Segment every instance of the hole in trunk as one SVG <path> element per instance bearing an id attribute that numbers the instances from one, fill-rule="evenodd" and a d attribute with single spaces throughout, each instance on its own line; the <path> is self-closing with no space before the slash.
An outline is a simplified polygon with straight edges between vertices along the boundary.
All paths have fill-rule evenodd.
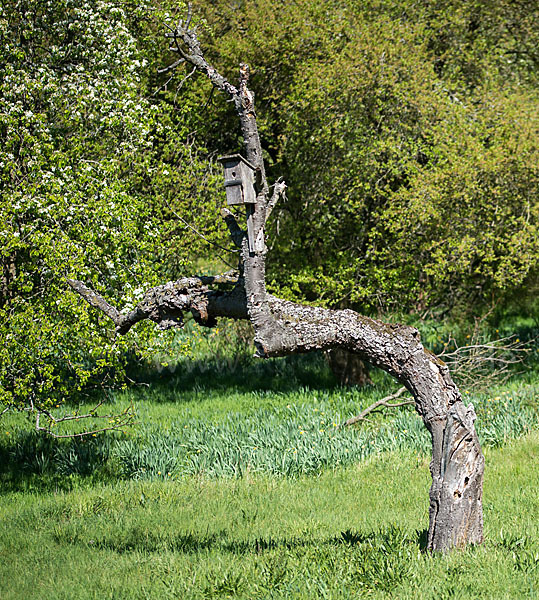
<path id="1" fill-rule="evenodd" d="M 469 477 L 465 477 L 464 482 L 464 486 L 466 486 L 469 482 Z"/>
<path id="2" fill-rule="evenodd" d="M 455 490 L 454 495 L 455 498 L 460 498 L 462 495 L 460 491 L 459 490 Z"/>

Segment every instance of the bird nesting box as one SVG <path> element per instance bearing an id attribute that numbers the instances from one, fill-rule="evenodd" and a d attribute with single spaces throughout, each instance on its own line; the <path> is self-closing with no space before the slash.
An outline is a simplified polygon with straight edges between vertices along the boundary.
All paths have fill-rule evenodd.
<path id="1" fill-rule="evenodd" d="M 255 168 L 244 158 L 238 154 L 222 156 L 218 160 L 223 164 L 225 181 L 224 184 L 226 191 L 227 204 L 232 205 L 255 204 L 256 200 L 256 195 L 254 186 L 255 174 Z"/>

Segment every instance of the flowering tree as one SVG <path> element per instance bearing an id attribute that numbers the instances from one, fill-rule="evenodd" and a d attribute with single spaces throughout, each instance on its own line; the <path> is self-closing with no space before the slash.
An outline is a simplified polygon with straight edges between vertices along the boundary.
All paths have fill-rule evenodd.
<path id="1" fill-rule="evenodd" d="M 147 93 L 145 77 L 149 68 L 147 52 L 133 33 L 133 22 L 140 28 L 149 2 L 54 0 L 8 0 L 0 5 L 0 270 L 0 405 L 33 411 L 38 426 L 54 432 L 53 408 L 96 386 L 108 386 L 122 380 L 122 363 L 137 341 L 110 337 L 102 318 L 72 294 L 65 294 L 65 277 L 76 273 L 111 298 L 121 291 L 124 301 L 135 304 L 147 289 L 164 277 L 176 276 L 190 259 L 174 256 L 180 248 L 193 245 L 193 235 L 172 216 L 176 196 L 186 205 L 205 196 L 204 187 L 211 187 L 211 175 L 196 155 L 196 149 L 175 141 L 186 137 L 186 125 L 181 124 L 183 112 L 158 103 Z M 121 426 L 129 416 L 124 414 L 116 426 Z M 173 259 L 162 249 L 169 246 Z M 141 328 L 135 336 L 145 338 Z M 203 206 L 213 206 L 208 197 Z"/>

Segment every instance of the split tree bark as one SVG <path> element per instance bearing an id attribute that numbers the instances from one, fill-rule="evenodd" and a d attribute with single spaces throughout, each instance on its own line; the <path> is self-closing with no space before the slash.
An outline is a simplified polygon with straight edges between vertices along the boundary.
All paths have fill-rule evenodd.
<path id="1" fill-rule="evenodd" d="M 257 202 L 251 215 L 255 241 L 254 251 L 249 250 L 246 233 L 229 210 L 223 208 L 222 215 L 229 228 L 232 240 L 241 250 L 241 258 L 237 274 L 214 277 L 189 277 L 151 289 L 134 310 L 124 315 L 81 282 L 70 280 L 70 286 L 91 304 L 111 318 L 120 334 L 124 334 L 139 321 L 149 318 L 163 328 L 182 326 L 184 313 L 191 312 L 199 324 L 212 327 L 218 317 L 250 320 L 254 327 L 257 356 L 265 358 L 316 350 L 340 349 L 357 354 L 361 358 L 391 374 L 412 394 L 417 409 L 432 437 L 432 450 L 428 548 L 433 551 L 445 551 L 455 547 L 481 543 L 483 539 L 482 492 L 484 462 L 474 425 L 476 416 L 472 405 L 465 407 L 460 393 L 444 363 L 423 347 L 417 330 L 408 326 L 389 324 L 360 315 L 351 310 L 334 310 L 305 306 L 280 299 L 267 293 L 265 285 L 265 223 L 286 186 L 279 180 L 274 184 L 272 194 L 267 182 L 255 114 L 253 92 L 248 88 L 249 68 L 241 64 L 239 86 L 233 85 L 205 60 L 189 15 L 185 22 L 180 21 L 176 29 L 168 34 L 172 42 L 172 49 L 181 55 L 180 61 L 190 63 L 233 101 L 243 133 L 245 158 L 257 169 Z"/>

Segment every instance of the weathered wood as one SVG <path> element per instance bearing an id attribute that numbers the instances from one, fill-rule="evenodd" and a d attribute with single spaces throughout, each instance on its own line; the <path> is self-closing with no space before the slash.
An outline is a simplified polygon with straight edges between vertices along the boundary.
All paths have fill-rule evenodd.
<path id="1" fill-rule="evenodd" d="M 255 209 L 252 204 L 246 204 L 247 235 L 249 250 L 250 254 L 256 252 L 255 243 L 255 230 L 254 217 Z"/>

